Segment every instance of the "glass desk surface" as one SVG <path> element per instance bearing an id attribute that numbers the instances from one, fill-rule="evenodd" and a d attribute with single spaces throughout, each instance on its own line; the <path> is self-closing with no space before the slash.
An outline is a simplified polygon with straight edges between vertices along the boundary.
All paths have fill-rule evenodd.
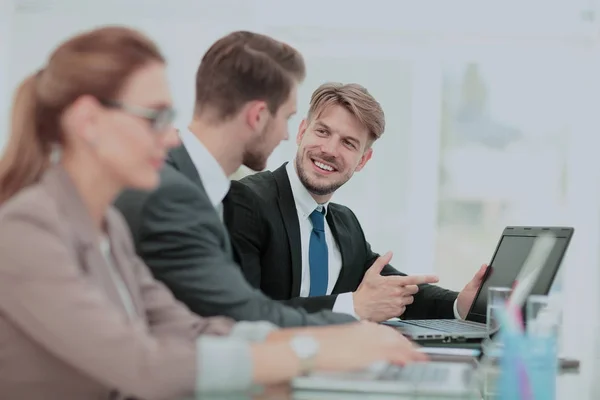
<path id="1" fill-rule="evenodd" d="M 391 394 L 387 395 L 379 394 L 357 393 L 325 391 L 303 391 L 291 390 L 289 386 L 285 385 L 283 386 L 260 389 L 257 389 L 255 393 L 241 393 L 206 395 L 199 396 L 195 399 L 210 400 L 280 400 L 367 400 L 371 399 L 376 400 L 407 399 L 438 400 L 451 399 L 451 397 Z M 590 399 L 589 385 L 583 383 L 583 378 L 578 371 L 567 371 L 559 375 L 557 379 L 557 400 L 583 400 Z M 484 400 L 496 398 L 492 390 L 488 390 L 488 394 L 473 395 L 472 399 L 480 399 Z M 481 391 L 485 391 L 484 386 Z"/>

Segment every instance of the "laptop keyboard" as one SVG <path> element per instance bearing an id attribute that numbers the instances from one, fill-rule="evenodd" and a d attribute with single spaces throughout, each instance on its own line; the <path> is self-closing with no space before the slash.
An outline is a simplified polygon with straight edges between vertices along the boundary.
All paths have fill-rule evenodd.
<path id="1" fill-rule="evenodd" d="M 459 321 L 448 319 L 450 320 L 438 319 L 432 319 L 430 320 L 413 320 L 415 321 L 408 320 L 403 321 L 404 323 L 425 328 L 437 330 L 445 332 L 461 333 L 465 332 L 480 332 L 484 333 L 487 331 L 485 326 L 474 325 L 462 323 Z"/>
<path id="2" fill-rule="evenodd" d="M 446 381 L 448 378 L 449 372 L 448 368 L 442 367 L 429 363 L 424 363 L 422 364 L 417 363 L 402 367 L 389 365 L 379 376 L 379 380 L 387 380 L 426 383 L 438 383 Z"/>

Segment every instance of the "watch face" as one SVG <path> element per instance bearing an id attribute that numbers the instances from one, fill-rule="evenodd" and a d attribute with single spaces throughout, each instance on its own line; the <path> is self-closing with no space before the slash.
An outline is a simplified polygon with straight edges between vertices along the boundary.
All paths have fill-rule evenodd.
<path id="1" fill-rule="evenodd" d="M 291 345 L 293 349 L 299 357 L 303 358 L 310 357 L 314 356 L 317 352 L 319 347 L 319 343 L 313 337 L 309 336 L 295 336 L 291 341 Z"/>

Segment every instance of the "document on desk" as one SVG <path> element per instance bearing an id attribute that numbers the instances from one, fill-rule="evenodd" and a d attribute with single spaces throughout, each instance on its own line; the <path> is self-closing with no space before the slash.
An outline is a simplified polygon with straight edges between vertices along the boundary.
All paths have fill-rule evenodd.
<path id="1" fill-rule="evenodd" d="M 457 362 L 476 363 L 481 354 L 479 349 L 456 348 L 454 347 L 450 348 L 444 347 L 422 347 L 418 350 L 428 355 L 431 361 L 446 362 Z"/>
<path id="2" fill-rule="evenodd" d="M 449 355 L 467 357 L 477 357 L 481 354 L 480 350 L 476 349 L 455 348 L 433 347 L 421 347 L 419 351 L 429 355 L 433 355 L 437 354 L 442 355 Z"/>

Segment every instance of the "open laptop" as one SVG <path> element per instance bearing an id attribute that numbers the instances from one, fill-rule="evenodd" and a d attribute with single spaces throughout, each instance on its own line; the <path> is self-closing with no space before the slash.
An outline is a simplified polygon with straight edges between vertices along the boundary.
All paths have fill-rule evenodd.
<path id="1" fill-rule="evenodd" d="M 461 362 L 426 362 L 424 363 L 414 363 L 404 367 L 396 366 L 385 363 L 378 364 L 369 369 L 350 373 L 315 373 L 305 377 L 298 377 L 292 381 L 292 387 L 297 390 L 340 392 L 350 392 L 436 396 L 467 398 L 477 392 L 479 388 L 475 368 L 473 364 Z M 518 282 L 517 280 L 510 302 L 516 306 L 521 306 L 527 295 L 543 276 L 546 265 L 556 247 L 557 240 L 554 235 L 546 231 L 532 237 L 533 243 L 525 255 L 526 261 L 518 273 Z"/>
<path id="2" fill-rule="evenodd" d="M 574 229 L 570 227 L 540 227 L 510 226 L 505 228 L 494 253 L 482 285 L 479 289 L 469 312 L 465 320 L 443 319 L 386 321 L 385 324 L 396 327 L 405 335 L 413 340 L 423 343 L 429 341 L 459 342 L 467 340 L 480 340 L 488 337 L 494 332 L 488 332 L 486 326 L 487 299 L 489 287 L 513 287 L 518 276 L 534 244 L 536 238 L 545 235 L 551 235 L 555 238 L 540 272 L 527 295 L 532 294 L 544 295 L 548 294 L 569 245 Z"/>

